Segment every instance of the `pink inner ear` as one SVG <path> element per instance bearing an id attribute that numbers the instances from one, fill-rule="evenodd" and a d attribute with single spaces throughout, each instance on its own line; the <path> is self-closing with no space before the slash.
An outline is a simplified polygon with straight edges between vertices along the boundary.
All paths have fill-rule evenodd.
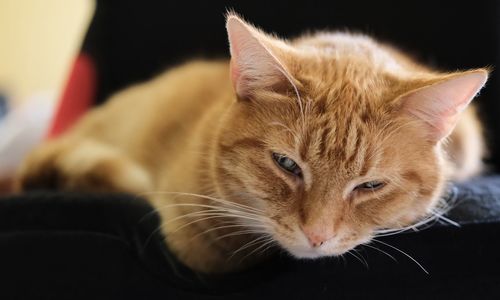
<path id="1" fill-rule="evenodd" d="M 243 98 L 254 93 L 256 89 L 268 88 L 283 80 L 283 74 L 280 69 L 285 70 L 284 66 L 278 60 L 270 50 L 270 48 L 277 48 L 277 41 L 275 41 L 235 16 L 230 16 L 227 21 L 227 28 L 231 54 L 230 73 L 233 86 L 238 96 Z"/>
<path id="2" fill-rule="evenodd" d="M 239 69 L 232 59 L 231 58 L 230 65 L 230 74 L 233 87 L 236 92 L 237 90 L 237 82 L 238 82 L 240 77 L 240 73 Z"/>
<path id="3" fill-rule="evenodd" d="M 417 90 L 403 97 L 404 105 L 404 109 L 410 114 L 425 122 L 429 125 L 429 135 L 432 140 L 438 141 L 448 136 L 455 127 L 461 113 L 484 85 L 487 79 L 487 72 L 482 70 L 466 73 L 446 79 L 440 82 Z"/>

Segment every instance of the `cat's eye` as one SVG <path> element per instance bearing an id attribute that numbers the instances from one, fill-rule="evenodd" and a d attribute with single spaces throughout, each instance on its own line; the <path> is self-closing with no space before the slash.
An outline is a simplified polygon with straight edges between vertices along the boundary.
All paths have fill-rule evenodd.
<path id="1" fill-rule="evenodd" d="M 272 153 L 273 160 L 275 161 L 280 168 L 287 172 L 291 173 L 296 176 L 301 177 L 302 177 L 302 171 L 300 167 L 299 167 L 297 163 L 288 157 L 282 154 L 274 153 Z"/>
<path id="2" fill-rule="evenodd" d="M 375 181 L 369 181 L 356 186 L 354 190 L 359 190 L 372 191 L 377 190 L 385 186 L 385 183 L 381 181 L 373 180 Z"/>

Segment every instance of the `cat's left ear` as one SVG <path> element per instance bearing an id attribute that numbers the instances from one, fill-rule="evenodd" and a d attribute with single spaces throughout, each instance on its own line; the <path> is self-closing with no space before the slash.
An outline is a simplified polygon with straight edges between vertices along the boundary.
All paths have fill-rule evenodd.
<path id="1" fill-rule="evenodd" d="M 234 13 L 230 13 L 227 17 L 227 21 L 226 25 L 230 47 L 231 59 L 230 67 L 231 79 L 238 98 L 243 99 L 250 98 L 258 89 L 269 89 L 278 90 L 287 85 L 287 81 L 292 81 L 292 78 L 283 61 L 282 55 L 286 52 L 287 45 L 282 41 L 266 34 L 244 21 Z"/>
<path id="2" fill-rule="evenodd" d="M 426 86 L 417 89 L 408 93 L 401 98 L 403 111 L 412 116 L 424 122 L 427 126 L 430 140 L 436 142 L 446 137 L 451 133 L 458 121 L 461 114 L 484 85 L 488 77 L 488 71 L 484 69 L 479 69 L 456 74 L 448 75 Z"/>

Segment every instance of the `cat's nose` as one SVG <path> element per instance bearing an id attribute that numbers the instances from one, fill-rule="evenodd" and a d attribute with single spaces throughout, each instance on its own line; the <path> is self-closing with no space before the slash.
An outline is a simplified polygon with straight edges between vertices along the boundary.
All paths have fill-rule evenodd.
<path id="1" fill-rule="evenodd" d="M 319 227 L 313 226 L 303 226 L 302 229 L 309 242 L 310 245 L 315 248 L 320 246 L 322 245 L 327 241 L 333 238 L 335 235 L 333 231 L 326 228 Z"/>

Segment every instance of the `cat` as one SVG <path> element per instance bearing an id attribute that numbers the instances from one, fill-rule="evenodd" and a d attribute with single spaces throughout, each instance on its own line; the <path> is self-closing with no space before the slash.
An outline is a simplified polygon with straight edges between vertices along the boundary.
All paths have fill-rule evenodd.
<path id="1" fill-rule="evenodd" d="M 131 86 L 115 94 L 103 105 L 92 110 L 64 135 L 41 145 L 29 155 L 19 171 L 16 182 L 17 190 L 52 188 L 74 191 L 109 191 L 126 192 L 142 196 L 149 200 L 162 218 L 161 230 L 168 246 L 182 263 L 199 272 L 212 273 L 241 270 L 263 259 L 269 248 L 277 247 L 300 259 L 341 255 L 383 233 L 396 231 L 426 220 L 440 207 L 439 200 L 447 180 L 462 180 L 481 172 L 484 147 L 481 124 L 474 109 L 469 104 L 487 81 L 488 69 L 478 69 L 449 73 L 434 70 L 418 63 L 397 49 L 361 34 L 338 32 L 320 32 L 286 40 L 263 32 L 234 13 L 228 13 L 226 23 L 231 57 L 230 61 L 192 61 L 171 69 L 149 81 Z"/>

